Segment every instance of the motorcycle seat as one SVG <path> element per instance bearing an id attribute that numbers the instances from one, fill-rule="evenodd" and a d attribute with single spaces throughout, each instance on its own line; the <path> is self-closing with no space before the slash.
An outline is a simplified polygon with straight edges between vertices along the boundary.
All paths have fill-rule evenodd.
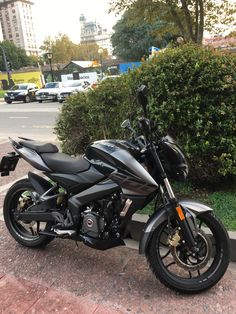
<path id="1" fill-rule="evenodd" d="M 57 153 L 58 151 L 58 149 L 56 145 L 50 143 L 36 142 L 38 141 L 28 140 L 23 140 L 19 141 L 19 144 L 27 148 L 31 149 L 35 151 L 39 154 L 46 153 Z"/>
<path id="2" fill-rule="evenodd" d="M 82 157 L 79 159 L 70 156 L 63 153 L 44 153 L 40 155 L 49 168 L 55 172 L 62 173 L 78 173 L 83 172 L 89 169 L 90 165 L 90 163 Z"/>

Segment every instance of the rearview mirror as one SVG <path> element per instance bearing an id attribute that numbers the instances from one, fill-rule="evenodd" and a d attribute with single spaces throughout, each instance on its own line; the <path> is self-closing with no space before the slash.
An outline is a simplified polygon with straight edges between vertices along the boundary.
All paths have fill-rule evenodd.
<path id="1" fill-rule="evenodd" d="M 147 87 L 146 85 L 142 85 L 138 88 L 137 93 L 137 97 L 138 103 L 142 106 L 145 118 L 146 116 L 147 118 L 147 109 L 148 105 L 147 92 Z"/>
<path id="2" fill-rule="evenodd" d="M 130 121 L 131 120 L 127 119 L 126 120 L 122 122 L 121 126 L 122 128 L 126 128 L 130 129 L 131 125 Z"/>

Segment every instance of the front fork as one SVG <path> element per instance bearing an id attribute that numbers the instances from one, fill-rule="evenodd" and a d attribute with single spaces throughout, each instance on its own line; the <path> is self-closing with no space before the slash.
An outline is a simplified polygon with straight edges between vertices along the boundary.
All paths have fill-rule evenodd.
<path id="1" fill-rule="evenodd" d="M 155 145 L 152 143 L 150 146 L 150 151 L 154 159 L 159 173 L 160 173 L 168 195 L 168 199 L 170 202 L 173 209 L 173 212 L 179 223 L 184 239 L 185 242 L 189 249 L 194 250 L 195 246 L 195 239 L 197 234 L 196 230 L 195 225 L 192 220 L 193 217 L 188 213 L 186 209 L 185 209 L 179 205 L 174 193 L 170 184 L 163 166 L 159 157 L 157 153 Z M 165 195 L 164 191 L 162 189 L 163 195 Z"/>
<path id="2" fill-rule="evenodd" d="M 178 203 L 171 186 L 167 177 L 163 179 L 170 201 L 174 214 L 174 215 L 177 219 L 182 232 L 183 238 L 184 238 L 182 242 L 186 244 L 187 245 L 189 249 L 194 250 L 195 246 L 196 246 L 195 241 L 196 235 L 197 237 L 197 232 L 196 228 L 195 219 L 188 211 L 179 204 Z"/>

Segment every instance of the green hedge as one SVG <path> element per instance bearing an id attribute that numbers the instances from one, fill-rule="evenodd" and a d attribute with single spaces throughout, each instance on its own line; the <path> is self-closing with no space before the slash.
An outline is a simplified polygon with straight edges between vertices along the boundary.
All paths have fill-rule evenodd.
<path id="1" fill-rule="evenodd" d="M 148 88 L 151 118 L 156 122 L 158 137 L 168 133 L 177 138 L 184 150 L 190 162 L 192 179 L 199 181 L 216 182 L 224 177 L 228 178 L 236 175 L 236 59 L 236 55 L 227 55 L 219 53 L 193 45 L 186 45 L 180 48 L 168 49 L 150 61 L 143 63 L 141 67 L 114 81 L 104 81 L 97 90 L 84 95 L 82 94 L 72 97 L 67 104 L 63 106 L 62 112 L 58 120 L 56 130 L 64 150 L 74 154 L 82 151 L 85 144 L 92 140 L 104 138 L 121 138 L 123 134 L 119 126 L 121 121 L 127 118 L 135 119 L 141 111 L 135 101 L 137 87 L 141 84 L 146 84 Z"/>
<path id="2" fill-rule="evenodd" d="M 83 153 L 86 146 L 89 143 L 96 140 L 103 139 L 116 138 L 120 136 L 122 131 L 120 125 L 123 120 L 129 117 L 129 118 L 133 119 L 132 113 L 137 105 L 135 99 L 130 92 L 130 88 L 128 84 L 128 75 L 114 80 L 106 80 L 100 84 L 98 89 L 85 93 L 81 93 L 70 97 L 69 101 L 63 105 L 55 128 L 57 136 L 61 142 L 62 150 L 73 155 Z M 129 104 L 127 107 L 127 101 Z"/>

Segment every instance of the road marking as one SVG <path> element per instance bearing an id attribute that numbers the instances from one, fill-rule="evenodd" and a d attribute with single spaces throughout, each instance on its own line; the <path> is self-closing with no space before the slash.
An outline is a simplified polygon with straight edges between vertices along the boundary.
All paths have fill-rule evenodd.
<path id="1" fill-rule="evenodd" d="M 58 108 L 28 108 L 30 109 L 22 108 L 16 108 L 18 109 L 10 108 L 0 108 L 0 112 L 3 113 L 11 113 L 15 112 L 20 113 L 33 113 L 38 112 L 36 113 L 41 113 L 56 112 L 56 113 L 60 112 L 60 109 Z"/>
<path id="2" fill-rule="evenodd" d="M 40 129 L 53 129 L 54 127 L 55 126 L 45 125 L 36 125 L 32 126 L 33 128 Z"/>
<path id="3" fill-rule="evenodd" d="M 30 117 L 9 117 L 9 119 L 28 119 Z"/>

